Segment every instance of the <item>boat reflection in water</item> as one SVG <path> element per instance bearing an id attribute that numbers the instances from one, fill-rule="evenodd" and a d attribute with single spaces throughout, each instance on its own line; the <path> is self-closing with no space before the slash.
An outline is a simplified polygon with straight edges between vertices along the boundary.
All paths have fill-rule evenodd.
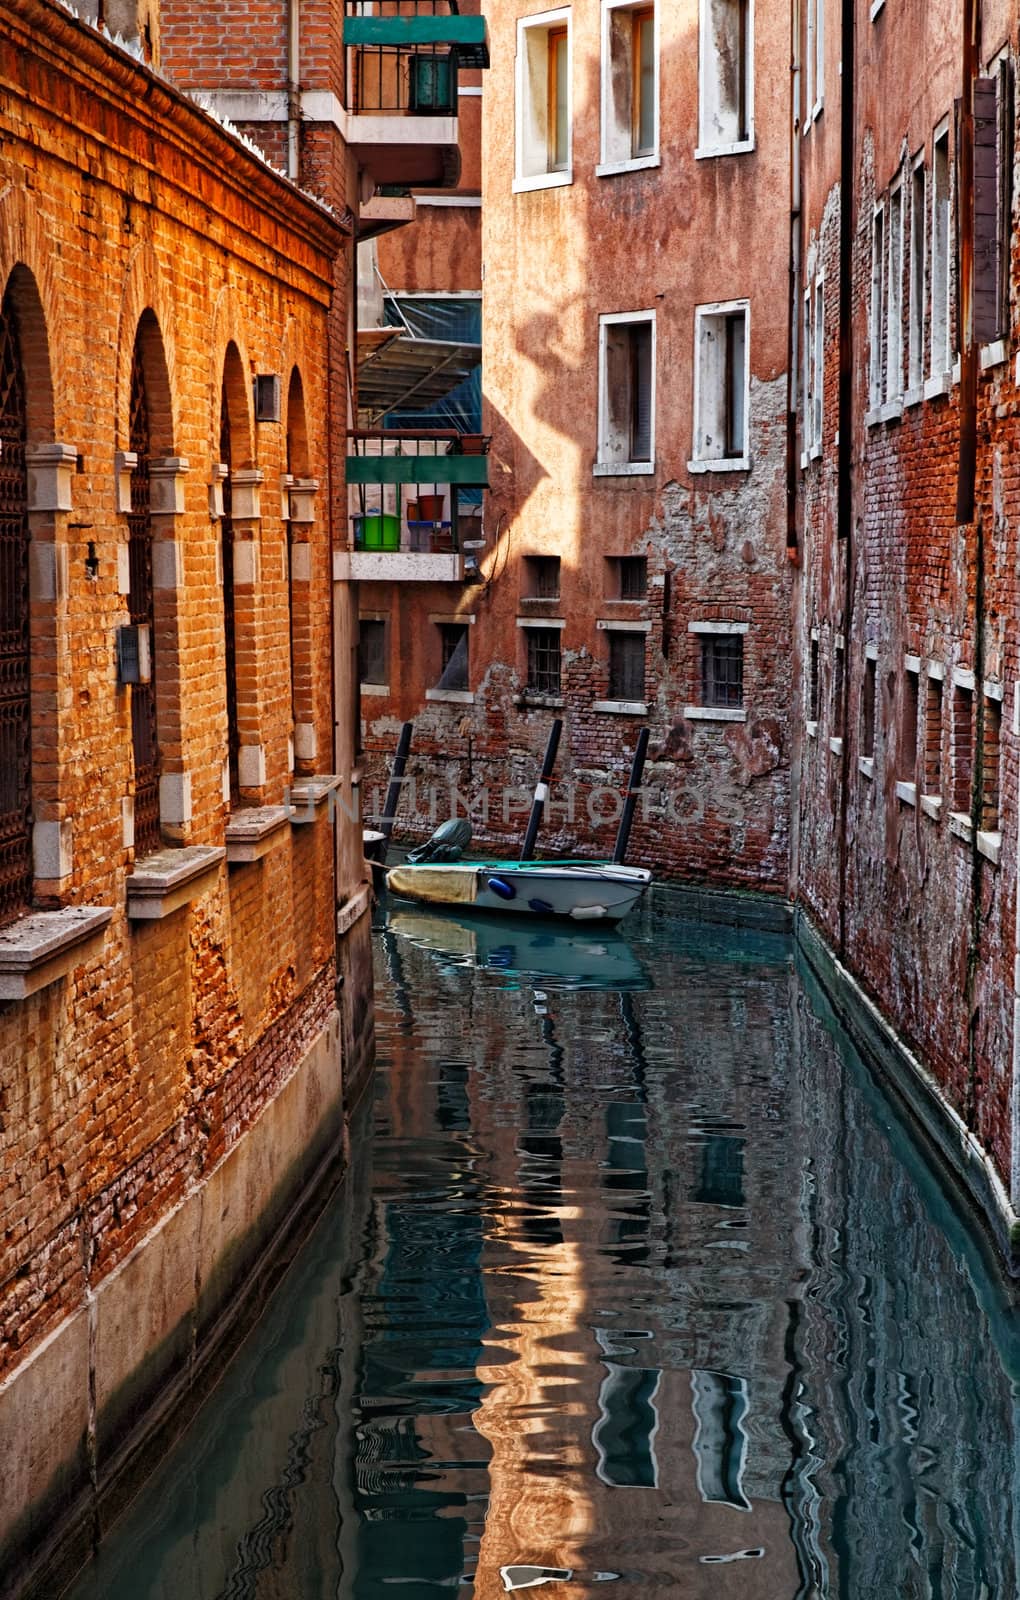
<path id="1" fill-rule="evenodd" d="M 456 966 L 500 974 L 510 980 L 518 979 L 529 986 L 541 980 L 570 987 L 621 990 L 639 990 L 651 988 L 651 979 L 625 936 L 606 926 L 595 931 L 576 924 L 564 931 L 562 926 L 531 921 L 520 924 L 483 916 L 426 913 L 402 908 L 390 910 L 385 926 L 390 933 Z"/>

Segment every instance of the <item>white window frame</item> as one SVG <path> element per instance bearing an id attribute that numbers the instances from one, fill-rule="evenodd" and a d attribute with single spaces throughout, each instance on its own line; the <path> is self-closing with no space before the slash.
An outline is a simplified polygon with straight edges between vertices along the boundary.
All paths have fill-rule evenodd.
<path id="1" fill-rule="evenodd" d="M 816 276 L 812 298 L 812 337 L 810 357 L 811 367 L 811 408 L 809 454 L 816 459 L 822 452 L 824 414 L 824 271 Z"/>
<path id="2" fill-rule="evenodd" d="M 910 170 L 910 265 L 908 283 L 908 395 L 921 397 L 925 373 L 926 302 L 928 177 L 923 150 L 912 162 Z M 916 204 L 918 195 L 918 178 L 920 178 L 920 207 Z"/>
<path id="3" fill-rule="evenodd" d="M 595 174 L 602 177 L 661 166 L 660 133 L 660 0 L 604 0 L 602 12 L 601 59 L 601 100 L 600 160 Z M 654 69 L 654 149 L 649 153 L 623 158 L 612 155 L 610 148 L 610 132 L 615 123 L 612 87 L 612 26 L 614 17 L 620 13 L 647 9 L 650 3 L 653 9 Z"/>
<path id="4" fill-rule="evenodd" d="M 945 118 L 936 128 L 933 135 L 931 180 L 930 184 L 931 238 L 929 380 L 931 384 L 947 388 L 950 381 L 953 362 L 952 336 L 952 157 L 950 142 L 949 118 Z M 945 238 L 941 240 L 939 222 L 940 200 L 937 183 L 937 157 L 939 148 L 944 142 L 946 165 L 945 212 Z"/>
<path id="5" fill-rule="evenodd" d="M 694 392 L 692 455 L 687 464 L 689 472 L 698 473 L 749 470 L 751 464 L 750 453 L 750 370 L 751 332 L 750 299 L 742 298 L 696 306 L 694 310 Z M 717 319 L 743 311 L 745 324 L 743 407 L 744 431 L 744 450 L 740 456 L 708 456 L 699 450 L 699 441 L 703 433 L 703 393 L 704 377 L 702 355 L 702 323 L 710 319 Z"/>
<path id="6" fill-rule="evenodd" d="M 822 113 L 824 104 L 825 0 L 806 0 L 806 9 L 804 55 L 805 71 L 804 75 L 805 99 L 803 120 L 805 137 L 814 119 Z"/>
<path id="7" fill-rule="evenodd" d="M 884 201 L 874 207 L 872 228 L 870 309 L 869 321 L 869 417 L 875 419 L 885 399 L 885 365 L 886 345 L 885 300 L 887 285 L 885 209 Z"/>
<path id="8" fill-rule="evenodd" d="M 886 339 L 884 401 L 888 405 L 900 401 L 903 393 L 903 275 L 905 253 L 904 185 L 899 175 L 891 186 L 888 205 L 887 246 L 887 278 L 885 296 Z"/>
<path id="9" fill-rule="evenodd" d="M 655 309 L 626 312 L 601 314 L 599 318 L 598 376 L 598 412 L 597 457 L 593 467 L 593 476 L 633 476 L 653 474 L 656 470 L 655 452 L 656 446 L 656 400 L 657 338 Z M 648 461 L 615 461 L 607 459 L 610 433 L 609 422 L 607 372 L 607 330 L 612 326 L 644 324 L 651 325 L 650 457 Z"/>
<path id="10" fill-rule="evenodd" d="M 745 139 L 719 144 L 710 143 L 706 140 L 704 93 L 710 67 L 709 57 L 709 42 L 712 36 L 710 12 L 714 0 L 699 0 L 698 97 L 698 143 L 694 153 L 697 160 L 750 152 L 755 149 L 755 0 L 747 0 L 747 59 L 746 63 L 747 131 Z"/>
<path id="11" fill-rule="evenodd" d="M 570 6 L 519 18 L 517 26 L 514 102 L 515 146 L 515 173 L 512 185 L 512 193 L 521 193 L 572 184 L 573 180 L 573 35 Z M 565 26 L 567 30 L 568 91 L 567 96 L 568 158 L 566 170 L 528 170 L 526 127 L 532 103 L 528 71 L 529 32 L 539 32 L 546 36 L 551 31 Z"/>

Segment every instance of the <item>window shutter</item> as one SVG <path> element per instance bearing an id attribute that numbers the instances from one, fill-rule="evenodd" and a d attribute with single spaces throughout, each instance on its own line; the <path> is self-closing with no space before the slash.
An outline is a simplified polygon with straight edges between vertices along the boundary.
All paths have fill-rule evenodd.
<path id="1" fill-rule="evenodd" d="M 610 676 L 609 695 L 611 699 L 626 701 L 643 701 L 645 689 L 645 636 L 640 634 L 613 631 L 610 635 Z"/>
<path id="2" fill-rule="evenodd" d="M 997 79 L 981 78 L 974 82 L 974 334 L 979 343 L 989 342 L 1000 336 L 999 287 L 1001 278 L 999 208 L 1001 180 L 1000 174 Z"/>
<path id="3" fill-rule="evenodd" d="M 652 452 L 651 433 L 652 393 L 652 330 L 650 324 L 636 324 L 631 331 L 632 379 L 632 433 L 630 459 L 636 462 L 650 461 Z"/>

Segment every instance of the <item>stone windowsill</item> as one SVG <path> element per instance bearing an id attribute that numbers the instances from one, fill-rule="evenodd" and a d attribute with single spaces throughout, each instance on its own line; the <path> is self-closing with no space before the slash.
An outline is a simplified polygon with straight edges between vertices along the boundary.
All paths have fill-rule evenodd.
<path id="1" fill-rule="evenodd" d="M 391 693 L 389 684 L 363 683 L 360 684 L 360 692 L 363 697 L 388 697 Z"/>
<path id="2" fill-rule="evenodd" d="M 563 709 L 566 703 L 565 697 L 561 695 L 544 694 L 526 691 L 514 697 L 513 702 L 516 708 L 526 709 L 530 708 L 539 709 Z"/>
<path id="3" fill-rule="evenodd" d="M 621 715 L 635 715 L 646 716 L 648 712 L 648 704 L 643 702 L 616 700 L 599 700 L 594 703 L 594 712 Z"/>
<path id="4" fill-rule="evenodd" d="M 955 836 L 969 843 L 972 839 L 973 833 L 972 822 L 969 814 L 952 811 L 949 815 L 949 824 L 950 832 Z"/>
<path id="5" fill-rule="evenodd" d="M 751 468 L 751 462 L 749 457 L 741 457 L 706 459 L 690 459 L 687 463 L 688 473 L 695 474 L 741 472 L 749 472 Z"/>
<path id="6" fill-rule="evenodd" d="M 980 346 L 979 353 L 980 371 L 985 372 L 1005 363 L 1007 358 L 1006 340 L 999 339 Z"/>
<path id="7" fill-rule="evenodd" d="M 684 706 L 683 713 L 684 717 L 689 720 L 718 722 L 723 723 L 741 723 L 746 722 L 747 714 L 745 708 L 723 708 L 695 706 Z"/>
<path id="8" fill-rule="evenodd" d="M 136 921 L 161 920 L 201 895 L 210 887 L 227 852 L 224 847 L 202 846 L 189 846 L 180 848 L 168 848 L 141 859 L 127 879 L 127 917 Z"/>
<path id="9" fill-rule="evenodd" d="M 941 815 L 942 805 L 942 796 L 922 794 L 919 801 L 922 812 L 934 821 L 938 821 Z"/>
<path id="10" fill-rule="evenodd" d="M 113 916 L 113 908 L 84 906 L 29 913 L 0 931 L 0 1001 L 22 1000 L 59 979 L 98 952 L 107 926 Z"/>
<path id="11" fill-rule="evenodd" d="M 593 477 L 622 477 L 645 476 L 655 474 L 657 464 L 653 461 L 643 462 L 595 462 L 592 467 Z"/>
<path id="12" fill-rule="evenodd" d="M 818 720 L 808 719 L 805 723 L 806 732 L 808 737 L 813 738 L 817 738 L 818 728 Z"/>
<path id="13" fill-rule="evenodd" d="M 290 822 L 295 825 L 304 825 L 316 821 L 316 809 L 324 803 L 329 795 L 339 789 L 342 779 L 337 774 L 324 774 L 294 781 L 285 793 L 285 811 Z"/>
<path id="14" fill-rule="evenodd" d="M 425 691 L 425 697 L 427 701 L 460 705 L 473 705 L 475 701 L 474 693 L 468 690 L 430 688 Z"/>
<path id="15" fill-rule="evenodd" d="M 867 757 L 861 756 L 858 760 L 858 768 L 861 774 L 870 779 L 874 779 L 875 765 L 874 757 Z"/>
<path id="16" fill-rule="evenodd" d="M 225 829 L 226 857 L 229 864 L 251 863 L 260 859 L 282 838 L 282 831 L 289 819 L 287 807 L 281 805 L 242 809 L 232 814 Z"/>
<path id="17" fill-rule="evenodd" d="M 843 755 L 843 738 L 840 736 L 832 736 L 829 740 L 829 747 L 832 754 L 839 756 Z"/>
<path id="18" fill-rule="evenodd" d="M 998 831 L 989 831 L 979 830 L 976 835 L 976 846 L 979 853 L 992 864 L 998 866 L 1000 861 L 1002 834 Z"/>
<path id="19" fill-rule="evenodd" d="M 923 391 L 925 400 L 930 400 L 948 395 L 952 385 L 952 373 L 943 373 L 931 376 L 924 382 Z"/>
<path id="20" fill-rule="evenodd" d="M 913 782 L 898 780 L 895 786 L 896 797 L 904 804 L 917 807 L 917 785 Z"/>
<path id="21" fill-rule="evenodd" d="M 903 396 L 903 405 L 904 409 L 911 409 L 922 402 L 924 398 L 924 385 L 920 383 L 907 389 Z"/>
<path id="22" fill-rule="evenodd" d="M 621 160 L 599 162 L 595 169 L 596 176 L 603 177 L 614 176 L 661 166 L 661 155 L 657 152 Z"/>

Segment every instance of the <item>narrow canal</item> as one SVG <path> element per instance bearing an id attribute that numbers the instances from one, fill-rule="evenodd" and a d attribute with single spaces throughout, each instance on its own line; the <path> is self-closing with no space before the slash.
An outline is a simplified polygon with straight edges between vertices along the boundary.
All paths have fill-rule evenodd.
<path id="1" fill-rule="evenodd" d="M 394 910 L 377 934 L 378 1073 L 359 1162 L 206 1408 L 110 1536 L 74 1600 L 385 1600 L 493 1597 L 539 1583 L 548 1595 L 725 1597 L 1010 1600 L 1018 1584 L 1017 1403 L 1020 1338 L 1011 1300 L 783 939 L 690 927 L 660 894 L 617 935 L 584 931 L 573 939 Z"/>

